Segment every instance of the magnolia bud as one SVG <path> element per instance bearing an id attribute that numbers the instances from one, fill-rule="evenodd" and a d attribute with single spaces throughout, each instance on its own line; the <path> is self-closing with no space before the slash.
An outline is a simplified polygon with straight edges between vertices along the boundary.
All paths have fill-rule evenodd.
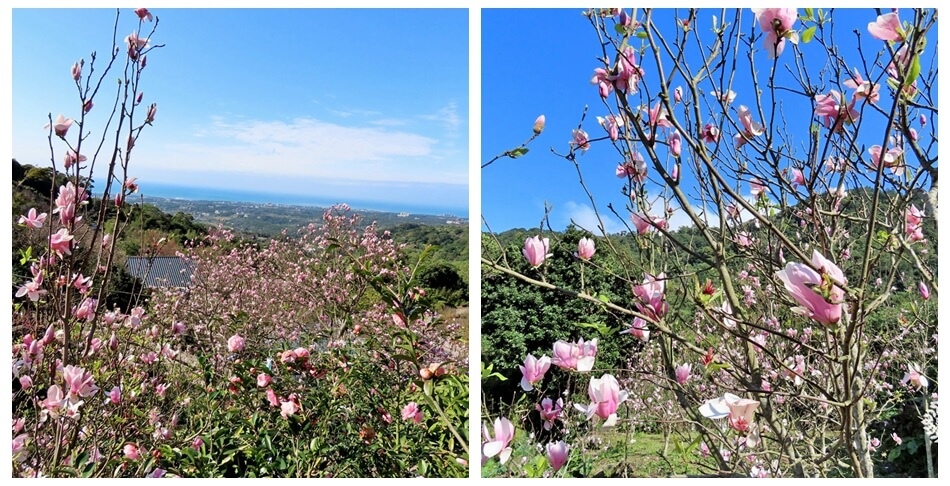
<path id="1" fill-rule="evenodd" d="M 533 132 L 537 135 L 541 134 L 545 126 L 545 115 L 541 114 L 536 120 L 533 127 Z"/>

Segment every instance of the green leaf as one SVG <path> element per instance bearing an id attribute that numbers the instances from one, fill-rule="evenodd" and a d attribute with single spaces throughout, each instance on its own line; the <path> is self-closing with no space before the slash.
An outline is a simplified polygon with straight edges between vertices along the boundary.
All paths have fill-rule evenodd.
<path id="1" fill-rule="evenodd" d="M 616 33 L 621 34 L 625 34 L 625 28 L 626 27 L 621 24 L 618 23 L 614 24 L 614 29 Z"/>
<path id="2" fill-rule="evenodd" d="M 635 36 L 641 39 L 646 39 L 648 36 L 647 32 L 641 30 L 635 33 Z"/>
<path id="3" fill-rule="evenodd" d="M 20 261 L 20 265 L 24 265 L 32 260 L 32 245 L 23 250 L 21 248 L 20 253 L 21 256 Z"/>
<path id="4" fill-rule="evenodd" d="M 597 296 L 598 300 L 599 300 L 604 303 L 610 303 L 610 300 L 608 296 L 604 294 L 600 294 Z"/>
<path id="5" fill-rule="evenodd" d="M 730 368 L 729 364 L 725 363 L 712 363 L 707 366 L 705 372 L 706 376 L 708 376 L 718 372 L 721 370 Z"/>
<path id="6" fill-rule="evenodd" d="M 803 43 L 809 43 L 813 38 L 818 26 L 814 25 L 803 31 L 801 35 L 801 39 Z"/>
<path id="7" fill-rule="evenodd" d="M 914 56 L 908 72 L 907 76 L 905 80 L 905 85 L 909 86 L 918 78 L 921 70 L 919 54 Z"/>
<path id="8" fill-rule="evenodd" d="M 587 328 L 596 330 L 600 335 L 604 337 L 608 337 L 612 333 L 612 329 L 603 323 L 576 323 L 576 325 L 582 328 Z"/>
<path id="9" fill-rule="evenodd" d="M 813 13 L 814 13 L 812 8 L 805 8 L 805 16 L 801 19 L 806 20 L 812 20 L 813 18 Z"/>
<path id="10" fill-rule="evenodd" d="M 508 156 L 511 158 L 517 158 L 522 156 L 529 152 L 529 149 L 526 147 L 519 147 L 515 149 L 508 152 Z"/>

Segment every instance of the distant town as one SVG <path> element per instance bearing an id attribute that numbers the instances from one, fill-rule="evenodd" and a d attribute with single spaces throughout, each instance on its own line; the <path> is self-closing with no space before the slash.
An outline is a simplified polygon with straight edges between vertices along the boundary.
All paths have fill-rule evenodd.
<path id="1" fill-rule="evenodd" d="M 179 212 L 190 214 L 199 222 L 214 225 L 218 225 L 264 236 L 274 236 L 285 230 L 292 231 L 307 224 L 320 221 L 325 208 L 315 206 L 249 202 L 190 200 L 146 196 L 142 195 L 138 200 L 129 202 L 142 202 L 156 206 L 164 212 L 171 214 Z M 468 225 L 468 219 L 452 215 L 432 215 L 403 212 L 397 213 L 353 208 L 354 212 L 359 213 L 367 224 L 375 221 L 379 227 L 384 229 L 408 222 L 426 225 Z"/>

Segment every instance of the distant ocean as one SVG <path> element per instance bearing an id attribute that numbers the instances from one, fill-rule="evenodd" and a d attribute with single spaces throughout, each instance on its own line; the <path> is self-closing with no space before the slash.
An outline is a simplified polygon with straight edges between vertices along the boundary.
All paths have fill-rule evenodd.
<path id="1" fill-rule="evenodd" d="M 467 207 L 433 206 L 396 202 L 364 201 L 354 199 L 346 200 L 336 200 L 319 196 L 249 191 L 217 188 L 203 188 L 150 182 L 141 186 L 140 192 L 145 197 L 157 197 L 171 199 L 240 202 L 259 203 L 268 203 L 290 205 L 328 207 L 344 202 L 354 209 L 396 213 L 405 212 L 428 215 L 450 215 L 468 219 L 468 211 Z"/>

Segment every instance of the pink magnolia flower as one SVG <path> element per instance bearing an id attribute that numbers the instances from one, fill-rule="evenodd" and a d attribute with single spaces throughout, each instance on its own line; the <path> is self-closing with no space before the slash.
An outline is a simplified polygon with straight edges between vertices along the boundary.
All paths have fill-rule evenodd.
<path id="1" fill-rule="evenodd" d="M 726 104 L 729 104 L 733 102 L 737 95 L 737 93 L 732 90 L 728 90 L 725 92 L 715 91 L 711 91 L 710 94 L 716 99 Z"/>
<path id="2" fill-rule="evenodd" d="M 140 360 L 144 363 L 148 365 L 154 364 L 158 359 L 158 355 L 154 352 L 150 351 L 150 352 L 140 355 Z"/>
<path id="3" fill-rule="evenodd" d="M 746 231 L 742 231 L 735 234 L 733 239 L 736 244 L 741 247 L 748 247 L 752 245 L 754 240 L 752 236 Z"/>
<path id="4" fill-rule="evenodd" d="M 37 210 L 35 208 L 31 208 L 26 216 L 19 216 L 18 224 L 26 226 L 31 229 L 38 229 L 42 228 L 47 217 L 47 213 L 43 213 L 37 214 Z"/>
<path id="5" fill-rule="evenodd" d="M 665 273 L 661 273 L 657 276 L 646 274 L 641 285 L 633 287 L 634 294 L 640 300 L 635 304 L 639 311 L 643 313 L 648 317 L 655 321 L 659 321 L 668 312 L 668 305 L 665 301 Z"/>
<path id="6" fill-rule="evenodd" d="M 70 118 L 66 118 L 61 113 L 53 122 L 52 124 L 47 124 L 44 128 L 48 130 L 52 125 L 55 135 L 61 138 L 65 137 L 74 120 Z"/>
<path id="7" fill-rule="evenodd" d="M 897 445 L 901 445 L 902 443 L 902 438 L 896 434 L 896 432 L 895 432 L 893 433 L 892 434 L 892 438 Z"/>
<path id="8" fill-rule="evenodd" d="M 18 289 L 15 295 L 18 298 L 22 297 L 26 294 L 32 302 L 36 302 L 48 292 L 42 288 L 42 275 L 40 275 L 36 278 L 27 282 Z"/>
<path id="9" fill-rule="evenodd" d="M 87 204 L 89 195 L 85 188 L 81 186 L 77 188 L 71 181 L 60 187 L 58 195 L 54 202 L 56 206 L 54 213 L 60 212 L 70 205 L 83 205 Z"/>
<path id="10" fill-rule="evenodd" d="M 227 343 L 229 352 L 233 353 L 242 351 L 245 346 L 245 339 L 239 335 L 234 335 L 228 339 Z"/>
<path id="11" fill-rule="evenodd" d="M 691 376 L 691 364 L 685 363 L 681 365 L 676 367 L 675 370 L 676 381 L 682 385 L 688 382 Z"/>
<path id="12" fill-rule="evenodd" d="M 760 403 L 755 400 L 743 398 L 730 393 L 725 393 L 723 397 L 708 400 L 698 409 L 704 417 L 716 420 L 728 417 L 730 426 L 741 432 L 749 431 L 754 421 L 754 413 Z"/>
<path id="13" fill-rule="evenodd" d="M 74 81 L 79 81 L 81 77 L 82 69 L 82 62 L 77 62 L 72 65 L 71 70 L 71 76 Z"/>
<path id="14" fill-rule="evenodd" d="M 546 457 L 554 472 L 557 472 L 567 461 L 569 453 L 569 446 L 562 440 L 555 442 L 549 442 L 546 446 Z"/>
<path id="15" fill-rule="evenodd" d="M 515 435 L 515 430 L 514 426 L 507 418 L 501 417 L 494 420 L 494 428 L 495 438 L 491 437 L 487 424 L 483 424 L 483 443 L 482 447 L 483 463 L 488 459 L 497 455 L 502 464 L 506 463 L 512 452 L 510 444 Z"/>
<path id="16" fill-rule="evenodd" d="M 543 379 L 551 364 L 551 358 L 546 356 L 536 359 L 533 355 L 529 354 L 526 358 L 524 364 L 520 366 L 523 377 L 520 384 L 524 391 L 529 391 L 533 390 L 533 385 Z"/>
<path id="17" fill-rule="evenodd" d="M 39 404 L 43 407 L 42 414 L 43 417 L 49 416 L 54 419 L 58 419 L 63 410 L 66 406 L 68 402 L 63 393 L 62 389 L 57 385 L 51 385 L 47 391 L 47 397 Z"/>
<path id="18" fill-rule="evenodd" d="M 707 143 L 717 143 L 720 138 L 720 131 L 718 127 L 711 123 L 707 123 L 704 127 L 702 134 L 703 141 Z"/>
<path id="19" fill-rule="evenodd" d="M 595 414 L 605 420 L 604 427 L 615 425 L 618 419 L 616 412 L 619 404 L 626 400 L 627 396 L 627 391 L 621 391 L 619 383 L 613 375 L 605 374 L 600 378 L 591 378 L 588 391 L 591 402 L 586 408 L 579 404 L 575 404 L 575 408 L 587 414 L 588 420 Z"/>
<path id="20" fill-rule="evenodd" d="M 133 10 L 140 20 L 152 22 L 153 18 L 152 14 L 145 8 L 138 8 Z"/>
<path id="21" fill-rule="evenodd" d="M 806 264 L 791 262 L 787 263 L 785 269 L 776 273 L 779 279 L 783 281 L 786 290 L 801 305 L 791 310 L 807 316 L 827 326 L 835 324 L 840 320 L 844 298 L 844 292 L 838 284 L 847 285 L 847 280 L 839 267 L 818 252 L 814 249 L 811 264 L 820 270 L 820 274 Z"/>
<path id="22" fill-rule="evenodd" d="M 613 89 L 613 83 L 610 79 L 610 76 L 607 70 L 603 68 L 596 68 L 590 82 L 598 86 L 599 93 L 602 98 L 607 98 Z"/>
<path id="23" fill-rule="evenodd" d="M 20 463 L 25 462 L 28 458 L 25 453 L 27 449 L 25 446 L 30 437 L 29 434 L 24 433 L 13 438 L 12 443 L 12 459 Z"/>
<path id="24" fill-rule="evenodd" d="M 635 62 L 635 51 L 631 46 L 627 46 L 618 58 L 617 65 L 617 75 L 613 77 L 615 84 L 617 90 L 629 93 L 636 93 L 639 81 L 643 75 L 643 71 Z"/>
<path id="25" fill-rule="evenodd" d="M 129 57 L 133 60 L 137 60 L 138 56 L 142 49 L 147 48 L 149 40 L 148 38 L 143 39 L 138 37 L 137 33 L 134 32 L 125 38 L 125 42 L 127 46 L 127 52 Z"/>
<path id="26" fill-rule="evenodd" d="M 738 431 L 743 432 L 748 431 L 754 422 L 754 413 L 761 402 L 751 399 L 742 398 L 736 401 L 727 401 L 727 405 L 730 411 L 729 419 L 729 423 L 732 428 Z"/>
<path id="27" fill-rule="evenodd" d="M 200 436 L 196 436 L 191 445 L 192 448 L 197 451 L 201 451 L 200 450 L 204 444 L 203 440 Z"/>
<path id="28" fill-rule="evenodd" d="M 79 396 L 85 398 L 91 396 L 100 389 L 94 384 L 94 380 L 91 373 L 87 372 L 82 368 L 71 365 L 66 365 L 63 370 L 63 377 L 66 383 L 67 391 L 67 397 L 71 398 Z"/>
<path id="29" fill-rule="evenodd" d="M 911 242 L 915 242 L 924 240 L 922 222 L 925 215 L 923 211 L 913 205 L 905 210 L 905 233 Z"/>
<path id="30" fill-rule="evenodd" d="M 280 401 L 276 393 L 272 388 L 267 388 L 265 394 L 268 401 L 271 405 L 275 407 L 280 406 Z"/>
<path id="31" fill-rule="evenodd" d="M 789 8 L 754 8 L 752 10 L 762 29 L 766 34 L 763 43 L 764 48 L 769 55 L 769 59 L 775 59 L 783 52 L 786 39 L 797 45 L 799 37 L 797 32 L 794 29 L 794 25 L 797 19 L 797 10 Z"/>
<path id="32" fill-rule="evenodd" d="M 631 213 L 631 219 L 636 229 L 638 234 L 644 234 L 651 230 L 652 226 L 647 219 L 642 217 L 636 213 Z"/>
<path id="33" fill-rule="evenodd" d="M 554 421 L 560 419 L 564 404 L 562 398 L 558 398 L 557 402 L 555 402 L 550 398 L 544 398 L 540 404 L 536 404 L 536 408 L 544 422 L 543 426 L 545 430 L 551 431 Z"/>
<path id="34" fill-rule="evenodd" d="M 863 79 L 857 68 L 854 68 L 853 78 L 846 79 L 843 83 L 846 87 L 856 90 L 855 91 L 852 96 L 857 99 L 865 98 L 872 103 L 877 103 L 880 98 L 880 85 L 872 83 Z"/>
<path id="35" fill-rule="evenodd" d="M 584 130 L 580 129 L 573 129 L 572 132 L 572 140 L 571 145 L 580 149 L 584 151 L 588 150 L 590 147 L 588 134 Z"/>
<path id="36" fill-rule="evenodd" d="M 140 451 L 137 445 L 129 443 L 131 444 L 126 444 L 123 448 L 123 452 L 126 458 L 133 460 L 137 460 L 140 456 Z"/>
<path id="37" fill-rule="evenodd" d="M 639 152 L 634 154 L 617 167 L 615 173 L 618 178 L 623 178 L 628 177 L 637 182 L 645 182 L 647 175 L 647 166 L 642 156 Z"/>
<path id="38" fill-rule="evenodd" d="M 87 161 L 87 157 L 80 154 L 78 156 L 74 150 L 68 150 L 64 156 L 64 165 L 65 169 L 69 169 L 73 165 L 79 162 Z"/>
<path id="39" fill-rule="evenodd" d="M 33 384 L 33 381 L 31 376 L 27 375 L 22 375 L 19 379 L 20 384 L 22 389 L 25 390 L 29 389 Z"/>
<path id="40" fill-rule="evenodd" d="M 149 107 L 147 113 L 145 121 L 146 124 L 153 124 L 157 111 L 157 103 L 152 103 Z"/>
<path id="41" fill-rule="evenodd" d="M 919 121 L 922 127 L 926 126 L 927 122 L 927 118 L 925 114 L 921 113 L 919 117 Z"/>
<path id="42" fill-rule="evenodd" d="M 909 382 L 917 388 L 929 388 L 929 380 L 924 376 L 920 366 L 916 363 L 911 363 L 908 367 L 908 371 L 900 382 L 903 386 Z"/>
<path id="43" fill-rule="evenodd" d="M 650 332 L 647 326 L 647 321 L 639 317 L 635 317 L 632 324 L 632 327 L 619 332 L 622 334 L 629 334 L 635 338 L 639 339 L 644 342 L 649 341 Z"/>
<path id="44" fill-rule="evenodd" d="M 754 178 L 749 182 L 750 186 L 750 191 L 753 196 L 759 197 L 766 193 L 766 187 L 758 178 Z"/>
<path id="45" fill-rule="evenodd" d="M 668 128 L 672 128 L 673 126 L 669 118 L 669 113 L 659 100 L 653 108 L 645 108 L 641 110 L 648 114 L 648 125 L 654 130 L 659 127 Z"/>
<path id="46" fill-rule="evenodd" d="M 830 90 L 828 95 L 819 94 L 814 97 L 817 104 L 815 111 L 815 115 L 821 118 L 825 127 L 836 133 L 841 132 L 844 128 L 844 126 L 852 124 L 859 118 L 860 113 L 855 107 L 855 102 L 858 98 L 852 98 L 852 102 L 848 105 L 843 104 L 843 95 L 835 90 Z"/>
<path id="47" fill-rule="evenodd" d="M 803 171 L 797 168 L 792 168 L 793 176 L 792 185 L 796 187 L 800 186 L 804 186 L 806 183 Z"/>
<path id="48" fill-rule="evenodd" d="M 668 141 L 670 148 L 671 152 L 674 157 L 680 157 L 682 148 L 682 139 L 680 134 L 678 130 L 674 130 L 672 134 L 669 136 Z"/>
<path id="49" fill-rule="evenodd" d="M 401 414 L 403 420 L 411 420 L 417 424 L 421 423 L 424 418 L 423 413 L 416 402 L 410 402 L 402 409 Z"/>
<path id="50" fill-rule="evenodd" d="M 930 292 L 928 287 L 927 286 L 923 281 L 919 281 L 918 285 L 918 289 L 923 300 L 929 300 L 930 296 Z"/>
<path id="51" fill-rule="evenodd" d="M 576 343 L 570 343 L 558 340 L 554 345 L 552 363 L 564 369 L 570 369 L 582 372 L 587 372 L 592 370 L 597 352 L 597 340 L 596 338 L 586 342 L 580 337 Z"/>
<path id="52" fill-rule="evenodd" d="M 155 468 L 150 474 L 145 477 L 150 478 L 161 478 L 165 476 L 166 472 L 164 469 L 159 468 Z"/>
<path id="53" fill-rule="evenodd" d="M 616 142 L 619 138 L 619 129 L 624 126 L 623 118 L 615 115 L 609 115 L 606 117 L 597 117 L 598 122 L 608 133 L 611 140 Z"/>
<path id="54" fill-rule="evenodd" d="M 292 393 L 287 401 L 281 401 L 281 416 L 285 419 L 299 411 L 300 407 L 296 400 L 296 398 Z"/>
<path id="55" fill-rule="evenodd" d="M 535 135 L 541 134 L 545 126 L 546 121 L 545 117 L 542 113 L 536 120 L 533 126 L 533 131 Z"/>
<path id="56" fill-rule="evenodd" d="M 674 90 L 674 101 L 678 103 L 682 102 L 683 90 L 681 86 L 677 86 Z"/>
<path id="57" fill-rule="evenodd" d="M 578 241 L 578 249 L 576 253 L 575 252 L 575 257 L 586 261 L 590 259 L 595 253 L 595 244 L 593 240 L 585 237 Z"/>
<path id="58" fill-rule="evenodd" d="M 887 150 L 887 152 L 882 154 L 882 147 L 879 145 L 875 145 L 868 148 L 868 151 L 871 156 L 872 167 L 876 170 L 883 162 L 884 167 L 890 170 L 894 175 L 901 176 L 903 175 L 905 167 L 903 156 L 903 149 L 897 147 Z"/>
<path id="59" fill-rule="evenodd" d="M 896 42 L 904 39 L 903 31 L 901 27 L 900 21 L 896 12 L 891 12 L 877 17 L 876 21 L 868 24 L 868 32 L 875 38 L 879 40 Z"/>
<path id="60" fill-rule="evenodd" d="M 108 401 L 114 404 L 119 404 L 121 401 L 121 386 L 115 386 L 109 393 L 109 397 Z"/>
<path id="61" fill-rule="evenodd" d="M 77 306 L 73 308 L 73 316 L 81 320 L 91 321 L 95 316 L 98 300 L 93 298 L 86 298 Z"/>
<path id="62" fill-rule="evenodd" d="M 545 259 L 554 255 L 549 253 L 549 238 L 540 238 L 538 235 L 525 240 L 523 251 L 523 255 L 532 267 L 537 267 L 541 265 Z"/>
<path id="63" fill-rule="evenodd" d="M 260 373 L 257 377 L 257 383 L 258 387 L 266 387 L 272 382 L 272 378 L 268 375 L 264 373 Z"/>
<path id="64" fill-rule="evenodd" d="M 742 147 L 742 146 L 753 138 L 763 134 L 765 129 L 762 125 L 752 120 L 752 115 L 748 108 L 744 105 L 740 105 L 738 112 L 740 122 L 743 128 L 743 131 L 734 137 L 737 149 Z"/>

